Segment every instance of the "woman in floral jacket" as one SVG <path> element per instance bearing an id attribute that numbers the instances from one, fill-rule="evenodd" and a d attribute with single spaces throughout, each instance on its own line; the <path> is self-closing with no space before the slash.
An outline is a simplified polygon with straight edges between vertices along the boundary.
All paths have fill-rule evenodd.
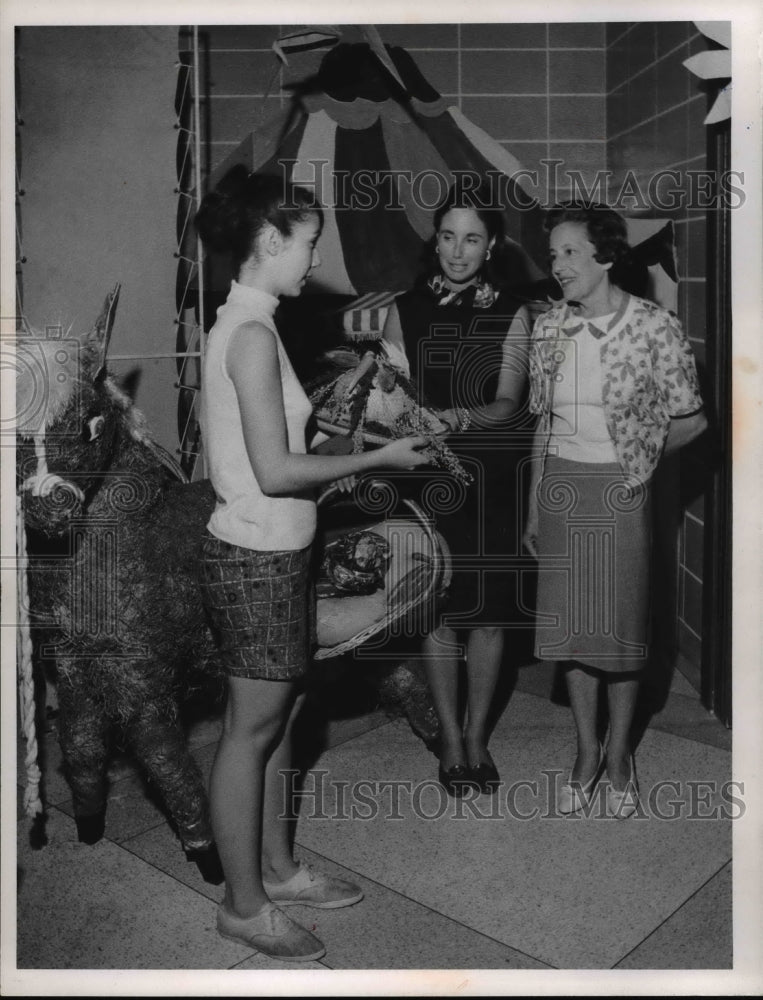
<path id="1" fill-rule="evenodd" d="M 525 544 L 539 562 L 535 656 L 563 662 L 577 734 L 577 757 L 556 804 L 562 814 L 582 809 L 606 765 L 608 811 L 621 819 L 635 812 L 639 798 L 629 740 L 641 671 L 646 663 L 649 615 L 650 531 L 650 481 L 659 460 L 698 436 L 706 426 L 692 352 L 677 317 L 652 303 L 632 296 L 617 286 L 617 269 L 628 253 L 625 221 L 606 206 L 569 205 L 552 209 L 546 219 L 553 275 L 560 284 L 565 300 L 536 320 L 530 357 L 531 409 L 539 415 Z M 605 751 L 597 736 L 598 686 L 603 680 L 608 685 L 609 737 Z"/>

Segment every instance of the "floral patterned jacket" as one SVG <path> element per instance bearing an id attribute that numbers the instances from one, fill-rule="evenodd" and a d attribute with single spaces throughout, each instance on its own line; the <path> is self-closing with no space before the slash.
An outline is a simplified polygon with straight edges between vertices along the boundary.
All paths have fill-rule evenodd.
<path id="1" fill-rule="evenodd" d="M 671 418 L 691 414 L 702 407 L 693 353 L 679 321 L 673 314 L 650 302 L 627 294 L 625 300 L 602 336 L 600 353 L 603 377 L 602 398 L 607 426 L 624 476 L 645 482 L 652 476 L 662 454 Z M 538 317 L 534 326 L 530 356 L 530 410 L 541 415 L 540 431 L 544 458 L 550 436 L 554 386 L 557 380 L 557 370 L 563 355 L 556 346 L 582 329 L 581 317 L 564 302 Z"/>

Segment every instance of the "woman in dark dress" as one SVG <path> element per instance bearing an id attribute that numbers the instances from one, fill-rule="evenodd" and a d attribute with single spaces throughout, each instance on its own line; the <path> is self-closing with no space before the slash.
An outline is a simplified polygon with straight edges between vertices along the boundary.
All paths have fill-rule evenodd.
<path id="1" fill-rule="evenodd" d="M 440 781 L 450 794 L 459 795 L 470 785 L 493 792 L 500 778 L 487 747 L 487 720 L 502 661 L 505 628 L 520 624 L 517 575 L 505 563 L 519 555 L 521 530 L 518 526 L 517 466 L 522 450 L 516 428 L 525 393 L 530 319 L 522 302 L 499 290 L 495 264 L 504 238 L 500 208 L 487 208 L 486 188 L 464 191 L 455 187 L 434 213 L 436 268 L 417 287 L 397 298 L 387 317 L 383 334 L 391 356 L 406 364 L 422 398 L 452 430 L 448 443 L 474 481 L 466 488 L 453 479 L 439 490 L 434 478 L 422 498 L 432 512 L 453 556 L 453 579 L 437 627 L 425 637 L 423 650 L 427 675 L 440 725 Z M 465 728 L 461 725 L 457 699 L 459 655 L 456 630 L 466 630 L 467 711 Z"/>

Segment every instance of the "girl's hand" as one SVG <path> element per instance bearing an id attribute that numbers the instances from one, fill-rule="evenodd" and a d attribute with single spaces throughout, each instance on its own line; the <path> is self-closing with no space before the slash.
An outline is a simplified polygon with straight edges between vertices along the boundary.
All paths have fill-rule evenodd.
<path id="1" fill-rule="evenodd" d="M 448 426 L 450 433 L 458 429 L 459 422 L 458 415 L 454 409 L 443 409 L 445 410 L 436 411 L 436 416 L 444 423 Z"/>
<path id="2" fill-rule="evenodd" d="M 353 489 L 357 481 L 357 477 L 354 475 L 350 475 L 336 480 L 332 485 L 336 486 L 341 493 L 350 493 Z"/>
<path id="3" fill-rule="evenodd" d="M 399 469 L 410 469 L 430 463 L 430 458 L 423 454 L 418 450 L 427 444 L 427 439 L 420 435 L 408 437 L 394 441 L 384 446 L 373 454 L 379 465 Z"/>

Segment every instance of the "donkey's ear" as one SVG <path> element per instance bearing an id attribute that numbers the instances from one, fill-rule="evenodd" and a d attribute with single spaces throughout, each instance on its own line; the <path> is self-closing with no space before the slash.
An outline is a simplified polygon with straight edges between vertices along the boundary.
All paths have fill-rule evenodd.
<path id="1" fill-rule="evenodd" d="M 112 331 L 121 286 L 118 282 L 112 291 L 107 295 L 101 312 L 88 338 L 95 351 L 97 358 L 93 373 L 94 381 L 102 374 L 105 368 L 110 338 Z"/>

